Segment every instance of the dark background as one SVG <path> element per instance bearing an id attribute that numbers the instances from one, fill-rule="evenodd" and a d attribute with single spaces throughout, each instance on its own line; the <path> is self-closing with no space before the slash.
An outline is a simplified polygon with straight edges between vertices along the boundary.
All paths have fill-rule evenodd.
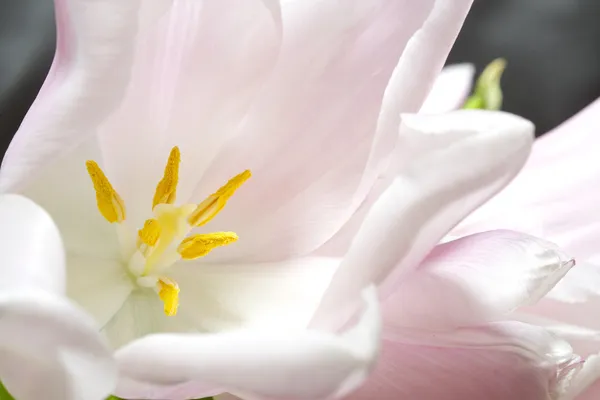
<path id="1" fill-rule="evenodd" d="M 479 70 L 497 56 L 508 59 L 508 66 L 503 79 L 505 98 L 504 109 L 530 119 L 536 123 L 538 135 L 544 133 L 569 117 L 600 96 L 600 0 L 476 0 L 462 32 L 449 58 L 448 63 L 474 62 Z M 0 156 L 2 155 L 42 83 L 52 60 L 55 34 L 52 0 L 0 0 Z"/>

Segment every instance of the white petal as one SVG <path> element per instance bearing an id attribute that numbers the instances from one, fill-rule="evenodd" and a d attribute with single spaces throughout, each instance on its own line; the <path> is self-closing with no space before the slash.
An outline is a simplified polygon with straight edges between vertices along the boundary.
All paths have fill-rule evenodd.
<path id="1" fill-rule="evenodd" d="M 430 92 L 428 97 L 421 108 L 420 112 L 433 114 L 453 111 L 460 108 L 470 92 L 473 78 L 475 73 L 475 68 L 473 64 L 463 63 L 448 66 L 444 68 L 436 80 L 433 87 Z"/>
<path id="2" fill-rule="evenodd" d="M 0 284 L 0 339 L 3 348 L 0 360 L 0 375 L 4 384 L 13 395 L 20 400 L 35 400 L 45 397 L 69 400 L 97 400 L 106 396 L 112 390 L 116 377 L 111 355 L 98 334 L 98 329 L 89 316 L 62 297 L 65 289 L 65 256 L 58 230 L 47 213 L 29 199 L 16 195 L 2 195 L 0 199 L 0 252 L 2 256 L 2 280 Z"/>
<path id="3" fill-rule="evenodd" d="M 340 397 L 357 387 L 365 378 L 373 363 L 378 350 L 379 322 L 375 289 L 371 288 L 365 295 L 369 305 L 357 325 L 340 336 L 314 331 L 299 331 L 283 333 L 250 331 L 246 330 L 212 335 L 152 335 L 139 340 L 117 352 L 117 358 L 124 378 L 138 381 L 137 385 L 131 380 L 118 387 L 117 394 L 125 397 L 161 399 L 170 398 L 168 385 L 173 390 L 184 381 L 198 381 L 197 391 L 188 393 L 186 397 L 204 397 L 228 391 L 245 398 L 259 397 L 264 398 L 311 399 L 332 397 Z M 149 391 L 144 391 L 143 381 L 150 383 Z M 157 391 L 157 385 L 165 385 L 165 392 Z M 157 370 L 156 365 L 163 366 Z"/>
<path id="4" fill-rule="evenodd" d="M 5 386 L 18 400 L 37 400 L 44 398 L 71 400 L 97 400 L 105 398 L 113 389 L 116 381 L 116 369 L 109 351 L 100 337 L 96 326 L 89 316 L 64 299 L 39 290 L 3 291 L 0 295 L 0 340 L 4 349 L 0 358 L 0 375 Z"/>
<path id="5" fill-rule="evenodd" d="M 174 268 L 168 275 L 180 285 L 180 305 L 178 313 L 183 315 L 190 320 L 190 324 L 202 331 L 216 331 L 246 328 L 260 329 L 273 331 L 305 328 L 316 309 L 340 260 L 326 258 L 306 257 L 275 263 L 244 264 L 234 265 L 210 265 L 200 262 L 184 262 Z"/>
<path id="6" fill-rule="evenodd" d="M 135 340 L 154 333 L 191 332 L 198 332 L 195 328 L 189 325 L 187 321 L 179 313 L 175 316 L 167 317 L 164 312 L 164 305 L 154 290 L 150 288 L 148 289 L 139 289 L 130 293 L 116 313 L 112 317 L 104 326 L 102 331 L 109 341 L 112 348 L 116 349 L 129 344 Z"/>
<path id="7" fill-rule="evenodd" d="M 353 313 L 356 305 L 352 300 L 361 289 L 370 282 L 382 284 L 383 295 L 389 294 L 393 287 L 406 273 L 415 269 L 422 260 L 448 231 L 467 215 L 496 193 L 512 179 L 522 166 L 529 152 L 533 136 L 533 125 L 528 121 L 508 113 L 479 111 L 459 111 L 436 116 L 411 116 L 404 119 L 404 124 L 414 131 L 430 137 L 429 146 L 435 149 L 424 154 L 419 160 L 407 165 L 369 212 L 340 268 L 334 277 L 321 307 L 319 318 L 322 323 L 334 315 L 343 323 L 345 318 Z M 418 143 L 428 143 L 418 136 Z"/>
<path id="8" fill-rule="evenodd" d="M 96 321 L 99 327 L 104 327 L 111 318 L 121 309 L 134 287 L 125 265 L 121 261 L 69 254 L 67 258 L 67 292 L 68 296 L 86 310 Z"/>
<path id="9" fill-rule="evenodd" d="M 521 306 L 535 303 L 541 298 L 565 275 L 575 263 L 561 252 L 553 244 L 530 236 L 509 231 L 491 231 L 470 236 L 435 247 L 414 273 L 399 283 L 394 292 L 385 302 L 383 308 L 386 321 L 401 326 L 412 326 L 426 328 L 444 328 L 471 325 L 499 319 Z"/>
<path id="10" fill-rule="evenodd" d="M 51 293 L 62 294 L 65 289 L 65 256 L 61 238 L 56 226 L 48 214 L 41 208 L 30 200 L 18 195 L 1 195 L 0 200 L 0 246 L 2 257 L 0 265 L 0 290 L 7 290 L 21 288 L 36 288 L 46 290 Z"/>
<path id="11" fill-rule="evenodd" d="M 23 192 L 28 197 L 44 208 L 52 217 L 60 230 L 67 252 L 80 256 L 114 260 L 121 259 L 122 255 L 115 225 L 109 223 L 103 218 L 98 209 L 94 187 L 86 170 L 85 161 L 89 159 L 95 160 L 102 165 L 99 148 L 95 137 L 90 137 L 85 141 L 74 151 L 64 155 L 50 165 L 44 168 Z"/>

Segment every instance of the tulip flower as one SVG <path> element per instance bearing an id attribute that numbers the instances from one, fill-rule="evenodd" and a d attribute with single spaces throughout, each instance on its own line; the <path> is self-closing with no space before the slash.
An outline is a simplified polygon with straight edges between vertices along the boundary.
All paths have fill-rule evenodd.
<path id="1" fill-rule="evenodd" d="M 32 201 L 17 195 L 0 195 L 0 244 L 3 257 L 2 266 L 3 278 L 0 284 L 0 340 L 2 344 L 2 356 L 0 360 L 0 379 L 7 390 L 19 400 L 59 399 L 72 400 L 100 400 L 105 398 L 113 388 L 116 380 L 116 369 L 109 350 L 97 331 L 96 325 L 92 318 L 65 297 L 65 258 L 63 245 L 57 228 L 48 214 Z"/>
<path id="2" fill-rule="evenodd" d="M 448 267 L 465 275 L 464 264 L 424 259 L 451 228 L 510 181 L 524 163 L 532 141 L 532 124 L 510 114 L 475 111 L 416 116 L 420 109 L 470 8 L 472 0 L 274 1 L 270 0 L 140 1 L 57 0 L 58 50 L 48 79 L 14 139 L 0 168 L 0 191 L 24 193 L 46 208 L 58 224 L 67 248 L 67 294 L 93 316 L 114 349 L 120 375 L 115 395 L 126 398 L 183 399 L 228 393 L 244 398 L 326 399 L 350 395 L 369 375 L 379 352 L 381 321 L 373 284 L 379 284 L 384 307 L 383 369 L 390 358 L 401 365 L 401 393 L 417 398 L 432 398 L 430 379 L 453 398 L 463 393 L 491 399 L 508 393 L 535 399 L 562 385 L 579 364 L 569 347 L 538 326 L 501 320 L 492 324 L 509 306 L 530 300 L 545 290 L 571 266 L 571 260 L 543 241 L 519 237 L 526 252 L 503 247 L 493 249 L 514 262 L 505 297 L 471 313 L 451 308 L 463 330 L 431 333 L 419 328 L 389 331 L 388 301 L 416 271 Z M 498 378 L 484 385 L 469 385 L 474 372 Z M 511 290 L 521 278 L 520 262 L 531 279 Z M 483 281 L 477 272 L 467 288 Z M 444 390 L 453 381 L 461 391 Z"/>

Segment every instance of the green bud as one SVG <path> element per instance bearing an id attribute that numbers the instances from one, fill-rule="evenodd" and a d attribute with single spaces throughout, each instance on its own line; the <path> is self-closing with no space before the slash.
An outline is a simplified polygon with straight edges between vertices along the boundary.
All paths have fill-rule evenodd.
<path id="1" fill-rule="evenodd" d="M 500 82 L 504 71 L 506 67 L 506 60 L 499 58 L 490 63 L 484 70 L 476 82 L 474 93 L 469 97 L 463 106 L 464 109 L 475 109 L 496 110 L 500 110 L 502 106 L 503 96 Z"/>

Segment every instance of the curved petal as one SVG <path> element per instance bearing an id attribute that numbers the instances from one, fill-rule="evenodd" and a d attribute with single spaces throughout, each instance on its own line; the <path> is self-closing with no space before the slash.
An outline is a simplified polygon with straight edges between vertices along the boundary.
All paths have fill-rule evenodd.
<path id="1" fill-rule="evenodd" d="M 466 326 L 499 319 L 521 306 L 535 303 L 547 293 L 569 270 L 574 264 L 573 260 L 561 253 L 553 244 L 530 236 L 509 231 L 492 231 L 470 236 L 435 247 L 415 272 L 400 282 L 383 306 L 385 322 L 403 326 L 435 328 Z"/>
<path id="2" fill-rule="evenodd" d="M 264 91 L 235 137 L 226 145 L 198 186 L 193 198 L 200 200 L 232 176 L 245 169 L 251 169 L 254 177 L 213 222 L 220 229 L 233 230 L 247 239 L 222 257 L 212 253 L 208 258 L 221 262 L 250 258 L 254 261 L 276 261 L 292 255 L 305 254 L 327 240 L 344 222 L 362 199 L 375 177 L 370 175 L 365 184 L 359 187 L 375 135 L 377 120 L 386 86 L 410 37 L 420 28 L 431 9 L 433 1 L 387 0 L 352 1 L 287 1 L 282 4 L 283 20 L 285 31 L 280 59 Z M 411 91 L 402 91 L 401 111 L 416 111 L 421 104 L 418 95 L 423 85 L 424 98 L 430 82 L 426 79 L 413 81 Z M 445 59 L 447 52 L 443 46 L 426 43 L 422 46 L 430 51 L 433 59 Z M 423 65 L 428 70 L 437 67 L 435 63 Z M 397 126 L 385 135 L 396 136 Z M 404 67 L 403 73 L 412 73 Z"/>
<path id="3" fill-rule="evenodd" d="M 413 150 L 424 155 L 417 161 L 408 164 L 392 184 L 373 206 L 355 238 L 353 244 L 335 275 L 322 303 L 319 318 L 321 324 L 334 315 L 342 322 L 356 309 L 356 303 L 352 300 L 362 288 L 372 282 L 382 285 L 383 296 L 389 295 L 399 280 L 407 273 L 415 269 L 419 263 L 449 230 L 467 215 L 507 184 L 521 168 L 529 152 L 533 136 L 533 125 L 528 121 L 508 113 L 479 111 L 459 111 L 436 116 L 405 116 L 403 124 L 415 133 L 417 146 Z M 436 149 L 424 152 L 423 148 Z"/>
<path id="4" fill-rule="evenodd" d="M 595 316 L 600 308 L 600 266 L 588 263 L 578 263 L 545 297 L 535 304 L 522 308 L 518 311 L 533 316 L 548 318 L 559 323 L 600 331 L 600 323 Z M 595 345 L 600 351 L 600 342 Z"/>
<path id="5" fill-rule="evenodd" d="M 185 317 L 200 331 L 219 331 L 237 329 L 267 329 L 273 331 L 306 328 L 335 270 L 339 266 L 340 260 L 314 257 L 291 259 L 283 262 L 231 265 L 208 265 L 204 263 L 185 262 L 175 267 L 168 276 L 178 282 L 180 289 L 180 305 L 178 313 Z"/>
<path id="6" fill-rule="evenodd" d="M 187 335 L 152 335 L 134 342 L 118 351 L 116 356 L 124 379 L 117 389 L 116 395 L 133 398 L 172 399 L 174 390 L 180 389 L 185 381 L 197 381 L 197 385 L 189 386 L 185 397 L 203 397 L 221 393 L 226 391 L 244 397 L 307 399 L 341 397 L 362 383 L 373 363 L 378 349 L 380 323 L 375 289 L 371 287 L 365 294 L 367 308 L 357 325 L 340 336 L 316 331 L 292 331 L 281 333 L 265 331 L 246 330 L 210 335 L 191 334 Z M 179 392 L 177 399 L 185 395 Z M 157 370 L 156 364 L 163 367 Z"/>
<path id="7" fill-rule="evenodd" d="M 3 278 L 0 284 L 0 339 L 2 346 L 0 361 L 0 377 L 7 388 L 17 399 L 32 400 L 46 397 L 70 400 L 88 399 L 95 400 L 105 397 L 113 388 L 116 378 L 116 371 L 112 362 L 111 354 L 98 334 L 98 329 L 89 316 L 62 297 L 65 290 L 65 257 L 58 229 L 46 212 L 30 200 L 17 195 L 2 195 L 0 199 L 0 246 L 3 259 L 1 265 Z"/>
<path id="8" fill-rule="evenodd" d="M 129 76 L 133 43 L 137 29 L 136 13 L 142 1 L 136 0 L 124 2 L 116 0 L 55 0 L 58 31 L 57 50 L 52 69 L 40 93 L 11 143 L 3 160 L 0 172 L 0 192 L 17 191 L 24 187 L 50 162 L 76 148 L 79 143 L 94 134 L 99 124 L 117 105 L 123 94 Z"/>
<path id="9" fill-rule="evenodd" d="M 494 229 L 514 229 L 543 237 L 554 242 L 576 256 L 578 261 L 600 264 L 600 253 L 598 243 L 600 236 L 600 209 L 596 206 L 600 201 L 600 194 L 598 190 L 600 179 L 600 161 L 595 151 L 600 143 L 600 137 L 597 133 L 597 128 L 600 122 L 600 99 L 558 127 L 536 140 L 529 160 L 517 178 L 501 193 L 479 209 L 453 232 L 454 235 L 463 235 L 483 230 Z"/>
<path id="10" fill-rule="evenodd" d="M 2 356 L 0 360 L 0 375 L 5 386 L 18 400 L 37 400 L 41 398 L 48 398 L 70 400 L 96 400 L 105 398 L 113 390 L 116 380 L 116 370 L 111 353 L 100 338 L 97 328 L 89 316 L 64 299 L 40 290 L 24 290 L 22 291 L 3 291 L 0 295 L 0 339 L 3 345 Z"/>
<path id="11" fill-rule="evenodd" d="M 568 344 L 555 338 L 540 328 L 518 323 L 499 324 L 444 333 L 430 333 L 417 331 L 407 337 L 401 333 L 392 338 L 387 338 L 383 341 L 380 361 L 372 376 L 362 388 L 348 398 L 348 400 L 389 399 L 449 400 L 480 399 L 500 400 L 517 399 L 545 400 L 558 397 L 563 385 L 579 366 L 577 358 L 572 355 Z"/>
<path id="12" fill-rule="evenodd" d="M 2 259 L 0 266 L 2 279 L 0 283 L 0 291 L 21 288 L 33 288 L 45 290 L 52 293 L 63 294 L 65 290 L 65 256 L 61 238 L 58 229 L 50 217 L 44 210 L 27 198 L 17 195 L 0 195 L 0 244 Z"/>
<path id="13" fill-rule="evenodd" d="M 460 108 L 470 93 L 475 72 L 474 64 L 464 63 L 447 66 L 442 70 L 428 96 L 421 108 L 420 113 L 425 113 L 434 114 L 448 112 L 456 110 Z"/>

